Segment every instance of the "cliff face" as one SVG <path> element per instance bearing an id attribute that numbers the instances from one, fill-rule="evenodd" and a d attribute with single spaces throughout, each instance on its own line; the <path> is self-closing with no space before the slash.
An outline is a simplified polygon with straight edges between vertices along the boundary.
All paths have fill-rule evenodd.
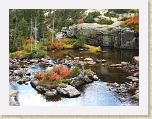
<path id="1" fill-rule="evenodd" d="M 70 28 L 64 27 L 61 31 L 61 33 L 64 34 L 63 37 L 75 37 L 79 39 L 86 39 L 87 43 L 91 45 L 102 46 L 112 46 L 116 48 L 127 49 L 139 49 L 139 38 L 138 33 L 137 33 L 130 29 L 126 27 L 120 27 L 118 22 L 112 25 L 102 25 L 95 23 L 82 23 L 80 24 L 75 24 L 69 27 Z"/>

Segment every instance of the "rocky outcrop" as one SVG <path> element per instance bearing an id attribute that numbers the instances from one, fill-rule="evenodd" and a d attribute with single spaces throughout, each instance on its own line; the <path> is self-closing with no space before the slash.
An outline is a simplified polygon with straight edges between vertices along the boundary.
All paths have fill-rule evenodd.
<path id="1" fill-rule="evenodd" d="M 138 33 L 137 33 L 130 29 L 126 27 L 120 27 L 120 22 L 117 22 L 111 25 L 102 25 L 95 23 L 87 23 L 75 24 L 71 26 L 68 27 L 70 28 L 65 27 L 61 31 L 63 35 L 63 37 L 67 36 L 68 37 L 75 37 L 79 39 L 86 39 L 87 43 L 91 45 L 102 46 L 112 46 L 116 48 L 127 49 L 139 49 L 139 38 Z M 61 33 L 60 34 L 61 36 Z"/>

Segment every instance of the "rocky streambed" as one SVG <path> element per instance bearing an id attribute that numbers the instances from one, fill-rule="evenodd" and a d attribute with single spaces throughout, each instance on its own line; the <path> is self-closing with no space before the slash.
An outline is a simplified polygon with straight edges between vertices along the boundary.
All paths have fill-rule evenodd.
<path id="1" fill-rule="evenodd" d="M 19 58 L 10 59 L 9 71 L 10 93 L 10 105 L 16 106 L 20 105 L 20 102 L 25 102 L 22 96 L 26 94 L 22 91 L 27 90 L 24 92 L 33 93 L 29 95 L 31 96 L 30 100 L 26 99 L 26 103 L 28 103 L 27 100 L 29 101 L 29 105 L 33 97 L 34 100 L 35 91 L 44 98 L 42 103 L 44 102 L 48 103 L 43 105 L 56 104 L 63 105 L 61 102 L 66 100 L 70 105 L 75 100 L 80 103 L 82 99 L 83 100 L 90 99 L 92 105 L 135 105 L 139 105 L 139 61 L 138 57 L 134 57 L 135 62 L 121 62 L 116 64 L 110 63 L 108 58 L 101 58 L 97 57 L 97 58 L 92 57 L 92 58 L 86 56 L 75 56 L 73 57 L 69 54 L 68 56 L 67 54 L 59 58 L 53 60 L 49 57 L 38 59 L 30 59 L 32 60 L 24 59 L 17 59 Z M 90 75 L 84 75 L 83 69 L 77 77 L 73 78 L 71 83 L 63 85 L 59 85 L 55 87 L 52 87 L 49 89 L 37 84 L 37 80 L 34 80 L 33 76 L 37 72 L 44 72 L 53 68 L 51 67 L 58 64 L 66 65 L 70 67 L 77 65 L 91 68 L 98 67 L 96 70 L 90 70 Z M 107 68 L 111 68 L 117 72 L 118 69 L 127 72 L 131 75 L 126 75 L 126 82 L 122 83 L 115 81 L 108 82 L 102 83 L 102 78 L 99 72 L 99 66 L 105 69 Z M 101 93 L 96 97 L 92 97 L 93 92 L 91 91 L 95 91 L 94 94 Z M 116 104 L 104 101 L 112 99 Z M 106 104 L 101 103 L 101 96 L 106 98 L 103 100 Z M 93 73 L 97 70 L 97 74 Z M 51 100 L 59 100 L 54 102 Z M 89 105 L 90 103 L 86 104 L 84 105 Z M 48 100 L 46 102 L 44 99 Z M 50 101 L 52 102 L 48 104 Z M 96 98 L 96 100 L 93 99 Z M 84 104 L 82 103 L 80 105 Z"/>

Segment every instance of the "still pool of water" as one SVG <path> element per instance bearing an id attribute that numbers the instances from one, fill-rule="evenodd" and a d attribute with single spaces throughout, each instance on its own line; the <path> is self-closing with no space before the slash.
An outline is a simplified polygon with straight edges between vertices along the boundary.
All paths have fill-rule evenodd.
<path id="1" fill-rule="evenodd" d="M 126 73 L 126 72 L 119 69 L 110 67 L 110 64 L 119 63 L 122 61 L 132 62 L 133 55 L 134 56 L 140 55 L 138 51 L 128 50 L 120 50 L 112 49 L 106 48 L 108 49 L 104 49 L 105 53 L 97 53 L 93 54 L 86 51 L 69 50 L 65 50 L 52 52 L 49 53 L 50 57 L 52 58 L 54 62 L 59 58 L 65 58 L 67 55 L 73 58 L 74 57 L 82 57 L 84 58 L 89 57 L 95 59 L 93 60 L 100 59 L 104 59 L 107 61 L 104 66 L 101 64 L 96 64 L 93 66 L 86 66 L 86 68 L 90 68 L 95 72 L 96 72 L 99 78 L 101 78 L 97 81 L 94 81 L 94 82 L 83 86 L 79 89 L 81 93 L 80 97 L 74 98 L 57 97 L 49 99 L 46 99 L 44 95 L 40 94 L 34 89 L 31 86 L 29 82 L 28 85 L 20 85 L 16 83 L 12 84 L 10 88 L 11 88 L 15 89 L 19 91 L 18 98 L 18 100 L 20 104 L 20 106 L 122 106 L 127 105 L 125 106 L 135 105 L 128 101 L 122 103 L 118 98 L 119 97 L 116 97 L 114 92 L 109 91 L 109 87 L 107 85 L 108 82 L 114 82 L 123 83 L 127 81 L 125 78 L 131 74 Z M 31 72 L 33 75 L 35 71 L 48 70 L 52 68 L 47 68 L 37 65 L 34 67 L 30 68 Z"/>

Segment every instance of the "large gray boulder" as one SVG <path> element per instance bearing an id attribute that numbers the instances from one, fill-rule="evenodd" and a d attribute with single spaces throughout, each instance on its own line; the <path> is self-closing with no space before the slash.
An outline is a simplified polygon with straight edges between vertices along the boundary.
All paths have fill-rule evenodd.
<path id="1" fill-rule="evenodd" d="M 79 91 L 74 87 L 70 85 L 66 85 L 66 87 L 57 87 L 57 90 L 60 94 L 65 95 L 66 95 L 71 98 L 80 96 L 81 95 Z"/>

